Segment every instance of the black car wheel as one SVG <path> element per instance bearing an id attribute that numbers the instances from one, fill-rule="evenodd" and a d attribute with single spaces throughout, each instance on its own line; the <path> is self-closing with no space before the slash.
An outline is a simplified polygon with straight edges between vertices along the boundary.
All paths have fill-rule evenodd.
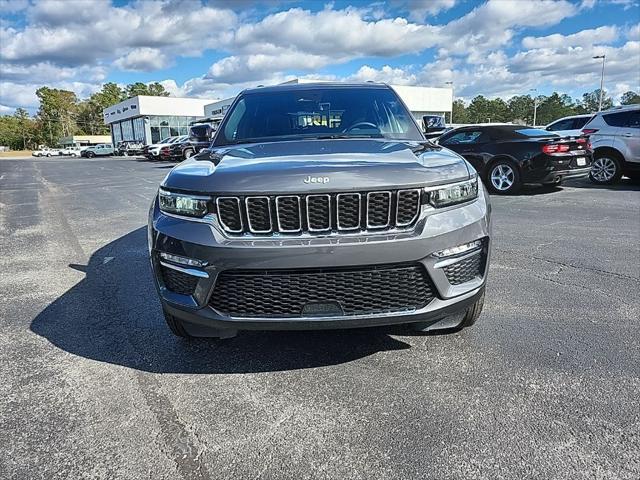
<path id="1" fill-rule="evenodd" d="M 92 158 L 96 155 L 92 152 L 87 152 L 86 156 L 88 157 L 86 158 Z"/>
<path id="2" fill-rule="evenodd" d="M 184 159 L 187 159 L 191 157 L 194 153 L 192 149 L 186 149 L 183 155 Z"/>
<path id="3" fill-rule="evenodd" d="M 184 328 L 182 322 L 174 316 L 163 310 L 164 315 L 167 325 L 171 331 L 174 335 L 183 338 L 191 338 L 191 337 Z"/>
<path id="4" fill-rule="evenodd" d="M 612 184 L 618 181 L 622 175 L 622 169 L 620 159 L 616 156 L 607 152 L 602 153 L 596 153 L 589 176 L 591 181 L 596 184 Z"/>
<path id="5" fill-rule="evenodd" d="M 492 192 L 502 194 L 509 194 L 516 193 L 522 187 L 519 170 L 513 163 L 507 160 L 497 160 L 489 166 L 486 181 L 487 185 Z"/>
<path id="6" fill-rule="evenodd" d="M 462 320 L 458 322 L 460 316 L 456 315 L 444 319 L 436 323 L 430 322 L 425 323 L 421 322 L 409 324 L 410 329 L 417 332 L 456 333 L 463 329 L 474 325 L 482 313 L 485 295 L 484 290 L 481 296 L 470 306 L 467 309 L 462 316 Z"/>

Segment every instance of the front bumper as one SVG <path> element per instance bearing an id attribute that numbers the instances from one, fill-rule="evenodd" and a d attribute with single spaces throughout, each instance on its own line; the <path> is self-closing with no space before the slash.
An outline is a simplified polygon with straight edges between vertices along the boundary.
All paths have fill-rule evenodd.
<path id="1" fill-rule="evenodd" d="M 262 330 L 344 328 L 436 321 L 463 311 L 482 294 L 486 282 L 490 252 L 490 208 L 487 195 L 483 187 L 477 200 L 462 206 L 439 209 L 423 206 L 417 222 L 411 230 L 372 234 L 332 235 L 325 236 L 229 237 L 220 228 L 214 215 L 199 221 L 188 220 L 160 212 L 156 198 L 151 208 L 149 222 L 149 245 L 156 284 L 164 309 L 186 323 L 187 331 L 193 335 L 205 335 L 206 328 L 239 330 L 250 329 Z M 435 298 L 422 308 L 412 310 L 377 314 L 281 317 L 231 317 L 216 311 L 211 305 L 217 277 L 221 272 L 240 270 L 283 270 L 386 265 L 410 262 L 423 265 L 434 287 Z M 480 239 L 484 240 L 482 275 L 460 284 L 451 284 L 443 268 L 453 260 L 437 258 L 432 253 Z M 188 268 L 197 275 L 195 287 L 191 295 L 184 295 L 168 289 L 162 281 L 160 252 L 196 259 L 206 263 L 206 268 Z M 456 257 L 453 262 L 481 252 L 473 252 Z"/>

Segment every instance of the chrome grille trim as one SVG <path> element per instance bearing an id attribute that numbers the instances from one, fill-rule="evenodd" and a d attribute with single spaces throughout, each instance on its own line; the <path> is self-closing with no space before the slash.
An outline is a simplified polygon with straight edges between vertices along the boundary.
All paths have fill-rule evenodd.
<path id="1" fill-rule="evenodd" d="M 396 208 L 395 223 L 397 227 L 404 227 L 410 225 L 415 221 L 418 216 L 420 212 L 420 205 L 421 197 L 420 193 L 421 193 L 420 189 L 404 189 L 396 191 Z M 417 192 L 417 200 L 415 208 L 416 212 L 409 222 L 398 222 L 399 201 L 401 194 L 406 192 Z"/>
<path id="2" fill-rule="evenodd" d="M 376 229 L 381 228 L 385 228 L 389 226 L 391 222 L 392 197 L 392 191 L 375 191 L 373 192 L 368 192 L 366 196 L 366 224 L 367 228 Z M 388 196 L 388 205 L 387 220 L 386 224 L 382 225 L 371 225 L 369 218 L 369 199 L 372 194 L 384 194 Z"/>
<path id="3" fill-rule="evenodd" d="M 247 218 L 247 222 L 250 233 L 271 233 L 273 230 L 273 224 L 271 218 L 271 202 L 270 197 L 266 196 L 249 196 L 245 198 L 245 207 Z M 260 199 L 267 199 L 267 205 L 268 213 L 267 217 L 269 221 L 269 229 L 265 230 L 254 229 L 251 222 L 250 207 L 250 200 L 257 200 Z"/>
<path id="4" fill-rule="evenodd" d="M 310 232 L 325 232 L 331 230 L 332 220 L 332 211 L 331 213 L 332 208 L 331 195 L 329 194 L 312 194 L 306 196 L 306 213 L 307 227 Z M 309 199 L 317 197 L 323 197 L 328 199 L 328 211 L 329 215 L 328 228 L 319 229 L 317 228 L 312 228 L 309 217 Z"/>
<path id="5" fill-rule="evenodd" d="M 280 196 L 275 196 L 275 205 L 277 225 L 279 232 L 288 233 L 296 233 L 302 231 L 302 216 L 301 199 L 299 195 L 284 195 Z M 297 202 L 298 210 L 298 219 L 299 229 L 284 229 L 281 224 L 280 215 L 279 201 L 283 199 L 287 199 L 290 198 L 295 198 Z"/>
<path id="6" fill-rule="evenodd" d="M 341 231 L 346 231 L 355 230 L 359 229 L 361 224 L 362 204 L 362 199 L 360 193 L 340 193 L 336 195 L 336 203 L 337 229 Z M 340 217 L 340 203 L 341 197 L 347 197 L 345 196 L 353 197 L 353 196 L 357 197 L 358 205 L 358 222 L 356 226 L 350 227 L 345 227 L 341 226 Z"/>
<path id="7" fill-rule="evenodd" d="M 240 229 L 233 229 L 224 223 L 222 219 L 220 214 L 218 212 L 218 220 L 225 230 L 231 233 L 242 233 L 244 229 L 244 224 L 241 212 L 240 201 L 240 197 L 225 196 L 227 197 L 218 197 L 216 200 L 216 204 L 217 212 L 221 211 L 220 210 L 220 201 L 229 199 L 231 200 L 235 200 L 237 207 L 240 220 Z"/>

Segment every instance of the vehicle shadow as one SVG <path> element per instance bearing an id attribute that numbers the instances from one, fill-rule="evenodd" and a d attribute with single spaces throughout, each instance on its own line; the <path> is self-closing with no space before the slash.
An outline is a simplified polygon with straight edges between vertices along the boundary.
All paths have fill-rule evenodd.
<path id="1" fill-rule="evenodd" d="M 604 190 L 621 191 L 640 191 L 640 181 L 624 177 L 616 183 L 609 185 L 600 185 L 592 183 L 591 181 L 587 179 L 571 180 L 566 182 L 566 185 L 575 188 Z"/>
<path id="2" fill-rule="evenodd" d="M 194 373 L 198 374 L 263 372 L 302 369 L 341 364 L 382 351 L 408 349 L 409 345 L 390 336 L 390 329 L 380 328 L 328 331 L 282 332 L 240 332 L 236 338 L 223 342 L 205 339 L 185 340 L 174 337 L 166 328 L 152 278 L 146 247 L 146 230 L 143 226 L 93 252 L 88 265 L 68 265 L 85 273 L 85 278 L 50 304 L 32 321 L 31 330 L 67 352 L 90 359 L 155 373 Z"/>

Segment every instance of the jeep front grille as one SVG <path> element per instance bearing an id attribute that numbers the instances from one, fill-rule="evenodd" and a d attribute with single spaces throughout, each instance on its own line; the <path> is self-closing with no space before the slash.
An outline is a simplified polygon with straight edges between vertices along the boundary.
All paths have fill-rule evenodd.
<path id="1" fill-rule="evenodd" d="M 312 316 L 311 311 L 319 312 L 314 306 L 325 306 L 324 315 L 329 316 L 377 314 L 412 311 L 426 307 L 435 297 L 435 290 L 423 265 L 416 263 L 336 268 L 279 270 L 236 270 L 224 271 L 218 276 L 209 304 L 221 314 L 233 317 L 297 317 Z"/>
<path id="2" fill-rule="evenodd" d="M 262 196 L 225 196 L 216 198 L 217 212 L 220 224 L 225 231 L 232 234 L 268 234 L 279 233 L 283 234 L 318 233 L 335 231 L 348 233 L 368 230 L 381 231 L 412 226 L 418 217 L 420 209 L 420 189 L 406 189 L 404 190 L 300 195 Z"/>

